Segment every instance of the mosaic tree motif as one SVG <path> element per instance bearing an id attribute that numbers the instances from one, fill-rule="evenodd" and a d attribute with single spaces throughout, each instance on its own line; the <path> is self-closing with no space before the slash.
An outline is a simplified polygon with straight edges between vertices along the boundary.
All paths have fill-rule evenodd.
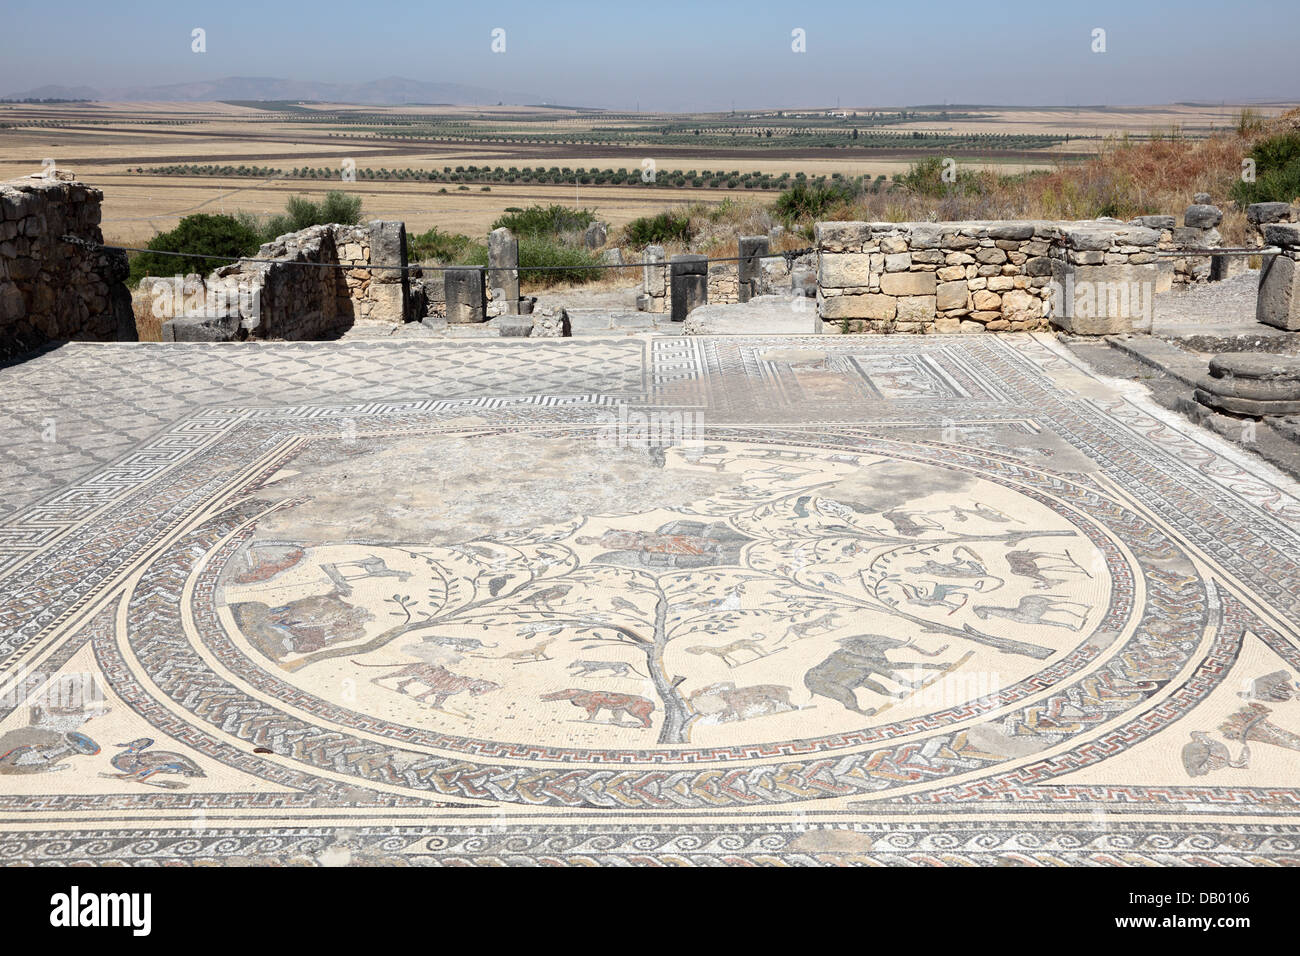
<path id="1" fill-rule="evenodd" d="M 542 696 L 536 707 L 576 706 L 592 719 L 635 728 L 658 724 L 660 744 L 685 744 L 699 719 L 727 720 L 790 709 L 787 685 L 736 687 L 733 681 L 701 685 L 705 664 L 733 669 L 777 653 L 787 653 L 790 683 L 868 717 L 878 708 L 858 703 L 858 687 L 886 700 L 922 686 L 903 670 L 943 672 L 963 663 L 962 650 L 976 644 L 1009 655 L 1044 661 L 1059 648 L 997 633 L 996 621 L 1034 626 L 1033 634 L 1077 634 L 1093 608 L 1066 587 L 1093 578 L 1082 549 L 1091 547 L 1076 531 L 1042 526 L 977 500 L 956 500 L 941 506 L 912 507 L 915 491 L 902 487 L 889 507 L 865 509 L 827 493 L 845 473 L 874 467 L 876 460 L 840 464 L 809 453 L 757 453 L 708 445 L 717 463 L 695 449 L 673 449 L 676 465 L 737 470 L 737 484 L 672 513 L 594 515 L 549 527 L 439 547 L 371 547 L 368 554 L 340 563 L 325 549 L 305 549 L 334 585 L 330 593 L 260 613 L 298 634 L 327 606 L 333 621 L 350 625 L 337 641 L 294 644 L 271 653 L 288 672 L 344 657 L 365 668 L 361 658 L 410 635 L 457 652 L 451 659 L 385 675 L 424 688 L 420 699 L 442 707 L 456 693 L 490 694 L 501 681 L 472 682 L 450 668 L 464 654 L 522 665 L 562 659 L 575 683 Z M 809 659 L 799 644 L 863 618 L 879 632 L 847 635 L 824 660 Z M 390 624 L 377 632 L 356 620 L 355 582 L 387 586 L 396 588 L 368 613 Z M 646 682 L 646 696 L 593 688 L 575 679 L 627 678 L 630 672 Z M 904 661 L 886 656 L 907 647 Z"/>

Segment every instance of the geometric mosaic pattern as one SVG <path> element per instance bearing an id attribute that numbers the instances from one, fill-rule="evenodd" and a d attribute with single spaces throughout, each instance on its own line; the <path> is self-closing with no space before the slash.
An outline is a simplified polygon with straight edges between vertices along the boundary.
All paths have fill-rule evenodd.
<path id="1" fill-rule="evenodd" d="M 0 856 L 19 862 L 547 864 L 1293 864 L 1300 861 L 1300 499 L 1293 483 L 1218 439 L 1168 415 L 1132 385 L 1099 379 L 1050 337 L 671 337 L 483 346 L 371 343 L 240 346 L 68 346 L 0 371 L 20 410 L 0 457 L 19 479 L 0 519 Z M 25 432 L 51 417 L 63 427 L 43 456 Z"/>

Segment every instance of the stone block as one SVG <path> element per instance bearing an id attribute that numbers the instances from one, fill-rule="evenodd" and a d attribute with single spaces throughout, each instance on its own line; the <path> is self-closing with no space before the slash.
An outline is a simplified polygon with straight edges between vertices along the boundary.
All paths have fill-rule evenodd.
<path id="1" fill-rule="evenodd" d="M 479 266 L 449 268 L 444 271 L 444 291 L 446 306 L 446 318 L 449 324 L 472 324 L 486 322 L 486 268 Z"/>
<path id="2" fill-rule="evenodd" d="M 825 319 L 874 319 L 879 320 L 894 319 L 897 309 L 897 299 L 893 296 L 874 293 L 841 295 L 823 298 L 820 303 L 820 314 Z"/>
<path id="3" fill-rule="evenodd" d="M 708 292 L 707 259 L 704 255 L 685 254 L 671 257 L 669 262 L 671 293 L 671 319 L 675 322 L 684 321 L 690 312 L 708 303 Z"/>
<path id="4" fill-rule="evenodd" d="M 840 253 L 823 253 L 819 256 L 818 267 L 818 284 L 824 288 L 866 288 L 869 284 L 871 272 L 870 265 L 870 257 L 866 254 Z"/>
<path id="5" fill-rule="evenodd" d="M 880 277 L 880 291 L 886 295 L 897 296 L 935 295 L 937 285 L 935 272 L 907 272 L 905 273 L 886 273 Z"/>
<path id="6" fill-rule="evenodd" d="M 966 280 L 940 282 L 936 288 L 936 310 L 941 311 L 966 308 L 968 304 L 969 289 Z"/>
<path id="7" fill-rule="evenodd" d="M 1184 226 L 1206 229 L 1216 227 L 1222 221 L 1223 215 L 1222 210 L 1215 206 L 1203 204 L 1195 204 L 1188 207 L 1184 214 Z"/>
<path id="8" fill-rule="evenodd" d="M 1300 263 L 1286 254 L 1263 258 L 1258 287 L 1256 318 L 1261 323 L 1289 331 L 1300 331 Z M 1278 228 L 1270 225 L 1269 229 Z"/>
<path id="9" fill-rule="evenodd" d="M 489 263 L 486 281 L 488 286 L 495 290 L 500 289 L 505 312 L 509 314 L 517 314 L 520 291 L 518 241 L 507 228 L 501 227 L 490 231 L 488 238 Z"/>
<path id="10" fill-rule="evenodd" d="M 823 252 L 860 252 L 865 244 L 870 238 L 870 225 L 864 222 L 817 222 L 814 227 L 814 232 L 816 247 Z"/>
<path id="11" fill-rule="evenodd" d="M 921 296 L 906 296 L 898 298 L 896 318 L 900 322 L 932 321 L 936 316 L 936 295 L 923 295 Z"/>
<path id="12" fill-rule="evenodd" d="M 1276 223 L 1264 226 L 1264 237 L 1266 245 L 1272 245 L 1290 249 L 1300 248 L 1300 224 Z"/>
<path id="13" fill-rule="evenodd" d="M 1005 293 L 1002 297 L 1001 310 L 1004 318 L 1011 321 L 1023 321 L 1041 318 L 1043 313 L 1042 299 L 1023 290 L 1014 290 Z"/>
<path id="14" fill-rule="evenodd" d="M 501 337 L 527 337 L 532 334 L 534 326 L 533 316 L 529 315 L 512 314 L 501 316 L 491 321 Z"/>
<path id="15" fill-rule="evenodd" d="M 738 240 L 738 297 L 741 302 L 746 302 L 757 293 L 762 281 L 762 260 L 770 253 L 770 239 L 766 236 L 741 236 Z"/>
<path id="16" fill-rule="evenodd" d="M 397 324 L 407 321 L 407 298 L 402 284 L 374 282 L 370 286 L 366 295 L 371 305 L 367 317 L 371 320 Z"/>
<path id="17" fill-rule="evenodd" d="M 1033 237 L 1035 228 L 1033 223 L 1014 221 L 992 222 L 988 228 L 988 235 L 995 240 L 1027 240 Z"/>
<path id="18" fill-rule="evenodd" d="M 1053 267 L 1051 320 L 1053 324 L 1072 334 L 1099 335 L 1149 331 L 1152 323 L 1158 272 L 1157 265 L 1120 265 L 1076 266 L 1054 260 Z"/>
<path id="19" fill-rule="evenodd" d="M 1272 223 L 1290 221 L 1292 217 L 1292 208 L 1288 202 L 1266 202 L 1248 205 L 1246 212 L 1247 220 L 1256 225 L 1263 225 Z"/>
<path id="20" fill-rule="evenodd" d="M 607 224 L 599 221 L 594 221 L 588 225 L 584 232 L 584 245 L 589 249 L 594 250 L 604 245 L 607 240 Z"/>

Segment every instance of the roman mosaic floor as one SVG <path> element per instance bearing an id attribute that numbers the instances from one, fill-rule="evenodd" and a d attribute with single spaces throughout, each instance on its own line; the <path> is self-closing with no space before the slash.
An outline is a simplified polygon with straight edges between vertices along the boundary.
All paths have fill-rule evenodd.
<path id="1" fill-rule="evenodd" d="M 460 344 L 379 342 L 200 346 L 72 344 L 0 370 L 7 415 L 0 432 L 0 860 L 13 863 L 496 864 L 1259 864 L 1300 863 L 1300 488 L 1255 459 L 1148 402 L 1140 386 L 1099 378 L 1050 336 L 823 337 L 680 337 Z"/>

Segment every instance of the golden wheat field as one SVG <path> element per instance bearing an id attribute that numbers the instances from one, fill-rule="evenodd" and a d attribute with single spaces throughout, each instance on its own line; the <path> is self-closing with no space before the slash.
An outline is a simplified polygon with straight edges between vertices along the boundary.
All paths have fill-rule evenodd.
<path id="1" fill-rule="evenodd" d="M 805 124 L 811 130 L 847 129 L 855 120 L 820 110 L 675 116 L 519 107 L 400 106 L 360 107 L 345 104 L 97 103 L 0 104 L 0 180 L 38 173 L 48 159 L 105 191 L 103 229 L 111 241 L 140 244 L 191 212 L 276 212 L 292 194 L 318 198 L 331 188 L 360 194 L 367 217 L 402 219 L 416 232 L 433 227 L 474 235 L 485 233 L 505 207 L 558 202 L 590 208 L 614 225 L 685 202 L 719 203 L 728 197 L 772 198 L 770 190 L 629 185 L 506 183 L 460 187 L 429 182 L 204 175 L 153 175 L 148 170 L 173 165 L 253 166 L 289 170 L 305 165 L 334 172 L 350 160 L 357 168 L 434 170 L 465 165 L 637 169 L 652 158 L 659 174 L 706 169 L 793 175 L 892 177 L 929 153 L 910 147 L 912 133 L 1072 137 L 1031 150 L 998 143 L 951 152 L 959 165 L 1005 172 L 1050 168 L 1094 154 L 1107 137 L 1179 134 L 1194 138 L 1231 125 L 1240 105 L 1053 109 L 978 108 L 977 118 L 962 118 L 955 106 L 953 119 L 928 118 L 891 124 L 899 145 L 873 148 L 803 146 L 796 139 L 776 146 L 733 133 L 734 143 L 664 145 L 634 132 L 658 125 L 748 130 L 768 123 Z M 439 136 L 421 142 L 403 131 L 434 123 Z M 1270 104 L 1257 110 L 1271 116 L 1290 104 Z M 621 137 L 618 142 L 601 142 L 601 135 Z"/>

